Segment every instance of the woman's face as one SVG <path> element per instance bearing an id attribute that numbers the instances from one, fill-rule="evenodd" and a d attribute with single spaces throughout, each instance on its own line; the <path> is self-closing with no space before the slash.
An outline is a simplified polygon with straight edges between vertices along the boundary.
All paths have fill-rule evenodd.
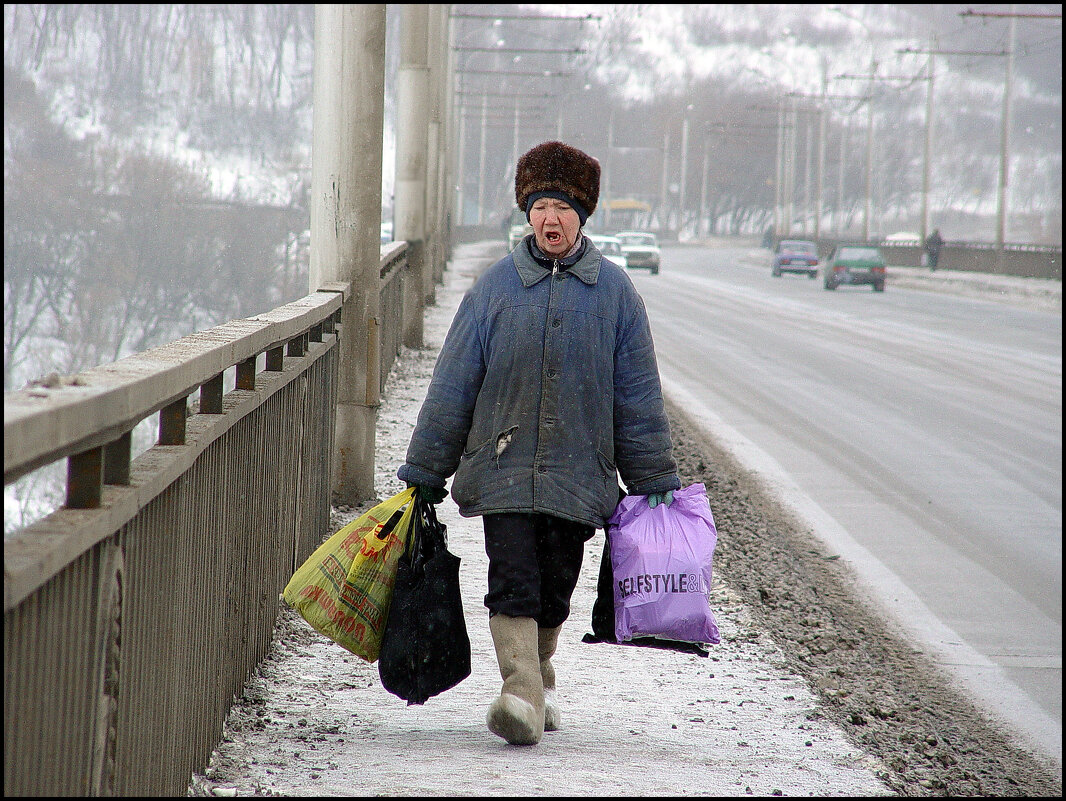
<path id="1" fill-rule="evenodd" d="M 549 197 L 541 197 L 536 200 L 530 210 L 529 216 L 538 247 L 548 256 L 559 257 L 566 255 L 574 245 L 580 233 L 581 222 L 577 211 L 565 201 Z"/>

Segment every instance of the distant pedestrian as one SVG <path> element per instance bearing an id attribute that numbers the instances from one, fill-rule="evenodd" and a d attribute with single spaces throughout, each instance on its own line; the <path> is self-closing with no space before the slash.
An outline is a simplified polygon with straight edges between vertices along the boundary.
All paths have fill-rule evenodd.
<path id="1" fill-rule="evenodd" d="M 924 249 L 927 255 L 928 265 L 932 272 L 936 270 L 940 253 L 944 243 L 944 241 L 940 234 L 939 229 L 935 229 L 932 233 L 928 235 L 924 243 Z"/>
<path id="2" fill-rule="evenodd" d="M 561 724 L 552 657 L 579 577 L 585 542 L 609 520 L 619 500 L 618 473 L 631 494 L 648 495 L 650 505 L 669 504 L 680 487 L 648 319 L 643 302 L 626 272 L 605 258 L 581 230 L 599 200 L 600 165 L 596 159 L 564 143 L 551 141 L 532 148 L 517 163 L 514 197 L 533 229 L 508 255 L 485 271 L 461 302 L 439 356 L 399 477 L 435 503 L 444 499 L 446 480 L 454 474 L 451 490 L 462 516 L 482 516 L 489 567 L 485 605 L 504 687 L 487 712 L 488 729 L 513 745 L 532 745 Z"/>

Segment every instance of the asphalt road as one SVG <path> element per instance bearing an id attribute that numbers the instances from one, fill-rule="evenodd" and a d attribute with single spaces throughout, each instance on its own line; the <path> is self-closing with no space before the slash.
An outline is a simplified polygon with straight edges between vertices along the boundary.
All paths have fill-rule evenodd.
<path id="1" fill-rule="evenodd" d="M 813 531 L 850 562 L 875 601 L 895 617 L 908 634 L 971 689 L 978 701 L 1013 725 L 1038 748 L 1061 759 L 1061 596 L 1062 314 L 958 295 L 918 291 L 890 284 L 883 294 L 862 286 L 825 291 L 820 281 L 800 276 L 770 277 L 768 251 L 666 246 L 660 275 L 630 270 L 650 314 L 665 392 L 688 409 L 692 418 L 758 472 Z"/>

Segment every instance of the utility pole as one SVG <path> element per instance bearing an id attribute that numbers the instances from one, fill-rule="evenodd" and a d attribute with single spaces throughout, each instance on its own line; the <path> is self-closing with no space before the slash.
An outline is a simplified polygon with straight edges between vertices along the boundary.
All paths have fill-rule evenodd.
<path id="1" fill-rule="evenodd" d="M 778 107 L 778 116 L 776 144 L 776 163 L 775 186 L 774 215 L 774 235 L 779 238 L 785 235 L 782 227 L 783 217 L 781 210 L 783 199 L 782 181 L 783 177 L 783 142 L 785 126 L 784 119 L 784 95 L 779 98 Z"/>
<path id="2" fill-rule="evenodd" d="M 935 44 L 927 49 L 906 48 L 898 50 L 898 53 L 925 54 L 929 56 L 927 80 L 928 81 L 926 117 L 925 173 L 923 177 L 923 195 L 922 216 L 920 236 L 923 243 L 927 235 L 929 226 L 928 217 L 928 199 L 932 158 L 934 89 L 936 69 L 934 58 L 938 55 L 947 56 L 957 55 L 972 56 L 1009 56 L 1013 48 L 1013 18 L 1010 51 L 982 51 L 948 50 L 939 49 Z M 1000 194 L 998 202 L 997 223 L 997 260 L 1002 256 L 1002 229 L 1005 207 L 1007 172 L 1007 135 L 1009 130 L 1011 58 L 1008 62 L 1008 70 L 1004 96 L 1003 126 L 1001 130 L 1000 179 Z M 984 16 L 971 11 L 964 15 Z"/>
<path id="3" fill-rule="evenodd" d="M 481 227 L 484 223 L 484 212 L 485 204 L 484 197 L 487 142 L 486 143 L 487 129 L 487 97 L 483 95 L 482 99 L 480 133 L 480 145 L 478 179 L 477 212 L 477 224 Z"/>
<path id="4" fill-rule="evenodd" d="M 336 283 L 350 283 L 351 292 L 342 309 L 334 453 L 322 455 L 331 461 L 332 495 L 337 502 L 355 505 L 374 496 L 375 435 L 380 393 L 379 281 L 380 245 L 382 144 L 384 97 L 386 12 L 384 4 L 315 5 L 315 22 L 313 142 L 309 284 L 312 292 Z"/>
<path id="5" fill-rule="evenodd" d="M 999 182 L 997 198 L 996 256 L 997 264 L 997 272 L 1004 273 L 1005 261 L 1004 249 L 1008 200 L 1009 156 L 1009 144 L 1012 104 L 1012 81 L 1014 61 L 1016 18 L 1011 15 L 1009 25 L 1009 40 L 1003 102 Z M 1015 10 L 1013 3 L 1010 8 L 1012 15 Z"/>
<path id="6" fill-rule="evenodd" d="M 819 94 L 808 94 L 797 92 L 789 92 L 788 96 L 794 98 L 805 98 L 818 101 L 818 107 L 814 109 L 796 109 L 797 112 L 812 113 L 818 115 L 817 128 L 818 132 L 816 177 L 812 183 L 810 176 L 810 165 L 813 161 L 811 156 L 812 142 L 809 122 L 806 128 L 808 137 L 807 148 L 807 185 L 805 192 L 807 199 L 808 213 L 813 215 L 814 238 L 817 240 L 820 236 L 822 215 L 823 211 L 826 135 L 827 122 L 825 104 L 828 99 L 845 99 L 852 100 L 861 99 L 865 96 L 833 94 L 827 92 L 828 77 L 823 79 L 823 91 Z M 813 210 L 810 201 L 810 186 L 813 182 L 815 189 Z M 778 138 L 778 170 L 780 174 L 781 144 Z M 838 194 L 838 208 L 842 208 L 843 189 Z M 842 188 L 843 162 L 841 160 L 841 177 L 840 182 Z M 779 114 L 779 131 L 782 123 Z M 843 160 L 843 148 L 840 159 Z"/>
<path id="7" fill-rule="evenodd" d="M 703 196 L 705 197 L 709 179 L 709 152 L 706 138 L 711 134 L 721 137 L 730 136 L 742 137 L 750 143 L 754 131 L 766 132 L 773 129 L 779 153 L 778 158 L 778 173 L 774 182 L 775 188 L 774 222 L 773 232 L 776 237 L 780 234 L 777 224 L 779 220 L 777 215 L 779 194 L 776 190 L 776 186 L 780 183 L 781 160 L 780 155 L 782 135 L 785 126 L 780 124 L 781 106 L 780 101 L 777 109 L 779 116 L 779 122 L 772 124 L 750 124 L 722 121 L 705 123 L 705 135 L 704 182 Z M 774 111 L 774 107 L 763 107 L 753 106 L 748 110 L 767 111 Z M 712 229 L 708 220 L 708 233 L 713 233 Z"/>
<path id="8" fill-rule="evenodd" d="M 445 57 L 445 6 L 441 4 L 429 4 L 427 12 L 427 86 L 428 94 L 424 190 L 425 240 L 423 267 L 423 279 L 424 303 L 432 306 L 435 302 L 435 290 L 438 277 L 443 273 L 443 255 L 439 183 L 446 150 L 444 125 L 444 72 L 447 64 Z"/>
<path id="9" fill-rule="evenodd" d="M 514 100 L 513 122 L 511 163 L 513 171 L 516 171 L 519 154 L 519 101 L 517 95 Z"/>
<path id="10" fill-rule="evenodd" d="M 841 129 L 839 153 L 838 180 L 837 205 L 837 212 L 834 216 L 834 221 L 836 228 L 836 232 L 838 236 L 843 235 L 844 203 L 844 187 L 845 165 L 846 142 L 849 129 L 849 125 L 846 119 Z"/>
<path id="11" fill-rule="evenodd" d="M 927 94 L 923 173 L 920 230 L 920 241 L 923 245 L 928 235 L 929 221 L 929 202 L 934 117 L 933 111 L 935 84 L 935 54 L 930 53 L 927 68 Z M 935 49 L 935 37 L 932 48 Z"/>
<path id="12" fill-rule="evenodd" d="M 809 117 L 805 117 L 805 144 L 806 150 L 805 154 L 804 175 L 804 210 L 802 228 L 804 238 L 808 237 L 808 219 L 811 214 L 812 206 L 811 186 L 812 182 L 812 154 L 813 138 L 811 134 L 811 121 Z"/>
<path id="13" fill-rule="evenodd" d="M 864 99 L 867 105 L 866 153 L 865 176 L 865 193 L 863 227 L 863 242 L 868 241 L 870 233 L 870 224 L 872 213 L 872 184 L 873 162 L 873 85 L 875 81 L 881 79 L 876 74 L 878 62 L 872 58 L 869 73 L 864 75 L 839 75 L 834 77 L 838 79 L 859 79 L 867 81 L 867 92 Z"/>
<path id="14" fill-rule="evenodd" d="M 816 109 L 796 108 L 794 113 L 812 113 L 818 115 L 817 126 L 818 134 L 816 175 L 812 180 L 811 169 L 815 161 L 812 155 L 812 150 L 815 146 L 811 131 L 810 117 L 806 118 L 805 129 L 807 135 L 805 173 L 805 194 L 806 214 L 813 216 L 813 234 L 815 239 L 819 238 L 823 204 L 826 121 L 824 103 L 828 98 L 840 98 L 855 99 L 855 96 L 845 95 L 833 95 L 826 93 L 824 84 L 821 94 L 808 94 L 797 92 L 787 93 L 790 98 L 806 98 L 820 101 Z M 812 184 L 815 194 L 812 208 L 811 192 Z M 808 232 L 804 221 L 804 236 Z"/>
<path id="15" fill-rule="evenodd" d="M 505 94 L 513 98 L 531 96 L 514 88 L 528 85 L 531 79 L 572 76 L 573 71 L 552 69 L 517 70 L 512 67 L 527 54 L 557 60 L 586 53 L 585 47 L 515 46 L 527 41 L 548 43 L 558 39 L 559 24 L 578 27 L 601 18 L 597 14 L 573 15 L 553 15 L 518 13 L 500 13 L 486 6 L 468 7 L 476 10 L 464 11 L 451 4 L 442 7 L 450 24 L 448 50 L 454 66 L 451 72 L 455 94 L 480 95 L 480 134 L 478 146 L 476 224 L 482 226 L 489 221 L 490 211 L 487 207 L 495 184 L 496 156 L 504 153 L 503 125 L 493 125 L 494 113 L 503 104 L 487 99 L 491 95 Z M 468 150 L 472 162 L 475 119 L 472 114 L 469 120 L 461 116 L 459 122 L 461 143 L 456 161 L 458 175 L 453 188 L 460 201 L 456 217 L 462 222 L 468 222 L 466 206 L 474 204 L 465 197 L 474 193 L 467 186 L 465 165 Z M 512 163 L 516 161 L 523 133 L 528 137 L 535 122 L 519 118 L 522 111 L 516 99 L 510 123 Z M 561 139 L 563 124 L 561 105 L 555 119 L 556 137 Z M 540 30 L 539 24 L 552 29 L 553 36 L 529 35 L 531 29 Z M 489 142 L 490 128 L 500 130 L 500 148 Z M 471 89 L 498 90 L 464 92 L 469 80 Z M 474 41 L 474 37 L 481 35 L 481 42 Z"/>
<path id="16" fill-rule="evenodd" d="M 681 152 L 681 167 L 679 189 L 678 212 L 678 227 L 677 225 L 679 240 L 684 224 L 685 198 L 686 192 L 687 161 L 688 139 L 689 127 L 688 110 L 687 108 L 683 119 Z"/>
<path id="17" fill-rule="evenodd" d="M 465 157 L 466 122 L 467 116 L 459 106 L 458 119 L 459 130 L 458 134 L 457 161 L 458 165 L 455 186 L 457 195 L 456 202 L 456 221 L 459 226 L 465 225 L 465 194 L 464 190 L 465 182 L 464 162 Z"/>
<path id="18" fill-rule="evenodd" d="M 614 198 L 612 193 L 611 180 L 613 171 L 612 164 L 612 160 L 614 144 L 614 119 L 615 111 L 613 106 L 609 115 L 608 138 L 607 149 L 604 167 L 603 183 L 605 200 L 604 207 L 604 225 L 609 231 L 611 224 L 611 202 Z"/>
<path id="19" fill-rule="evenodd" d="M 1008 196 L 1009 159 L 1008 150 L 1011 114 L 1011 101 L 1016 29 L 1016 18 L 1041 19 L 1062 19 L 1062 13 L 1030 12 L 1017 12 L 1015 4 L 1011 4 L 1009 12 L 976 12 L 971 10 L 960 12 L 960 16 L 1009 18 L 1010 22 L 1003 106 L 998 202 L 996 245 L 997 255 L 997 270 L 1002 272 L 1003 266 Z"/>
<path id="20" fill-rule="evenodd" d="M 865 202 L 863 224 L 863 242 L 868 242 L 870 231 L 870 221 L 872 208 L 872 175 L 873 153 L 873 108 L 872 84 L 877 68 L 877 60 L 871 60 L 870 73 L 870 82 L 868 86 L 867 111 L 866 160 L 865 183 Z"/>
<path id="21" fill-rule="evenodd" d="M 703 161 L 701 175 L 701 183 L 700 206 L 699 218 L 697 222 L 696 231 L 697 238 L 699 237 L 707 211 L 707 192 L 709 161 L 709 150 L 708 146 L 709 138 L 708 134 L 704 131 L 703 140 Z M 710 233 L 708 224 L 708 234 Z"/>
<path id="22" fill-rule="evenodd" d="M 825 150 L 826 128 L 826 116 L 824 107 L 820 106 L 818 110 L 818 124 L 819 128 L 818 141 L 816 198 L 814 213 L 814 239 L 817 243 L 820 238 L 823 203 Z"/>
<path id="23" fill-rule="evenodd" d="M 426 198 L 430 92 L 429 77 L 429 4 L 404 4 L 401 8 L 401 47 L 397 97 L 396 193 L 394 211 L 394 239 L 408 241 L 408 274 L 405 286 L 404 315 L 404 344 L 410 347 L 421 347 L 423 339 L 423 310 L 426 294 Z"/>
<path id="24" fill-rule="evenodd" d="M 923 159 L 923 169 L 919 231 L 919 240 L 924 243 L 928 233 L 929 223 L 929 197 L 931 181 L 934 117 L 935 75 L 936 70 L 935 55 L 939 52 L 936 47 L 936 40 L 934 36 L 930 50 L 900 49 L 897 53 L 926 53 L 930 56 L 926 64 L 926 76 L 879 76 L 878 81 L 899 81 L 912 82 L 918 80 L 927 81 Z"/>
<path id="25" fill-rule="evenodd" d="M 794 219 L 794 200 L 798 135 L 798 116 L 797 101 L 795 97 L 790 97 L 790 105 L 788 119 L 788 131 L 789 155 L 785 165 L 786 169 L 785 182 L 785 222 L 786 234 L 790 236 Z"/>
<path id="26" fill-rule="evenodd" d="M 668 229 L 668 199 L 669 153 L 670 135 L 668 129 L 664 134 L 660 188 L 659 219 L 659 225 L 664 233 Z"/>

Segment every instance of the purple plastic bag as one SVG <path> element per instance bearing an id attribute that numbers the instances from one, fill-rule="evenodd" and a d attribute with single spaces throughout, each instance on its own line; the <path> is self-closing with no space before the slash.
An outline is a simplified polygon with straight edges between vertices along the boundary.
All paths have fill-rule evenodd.
<path id="1" fill-rule="evenodd" d="M 643 636 L 717 645 L 720 641 L 719 631 L 708 601 L 712 580 L 712 558 L 717 539 L 717 533 L 703 483 L 697 483 L 674 492 L 672 504 L 650 508 L 646 496 L 628 496 L 622 499 L 608 523 L 608 534 L 614 581 L 615 629 L 616 639 L 620 642 Z"/>

